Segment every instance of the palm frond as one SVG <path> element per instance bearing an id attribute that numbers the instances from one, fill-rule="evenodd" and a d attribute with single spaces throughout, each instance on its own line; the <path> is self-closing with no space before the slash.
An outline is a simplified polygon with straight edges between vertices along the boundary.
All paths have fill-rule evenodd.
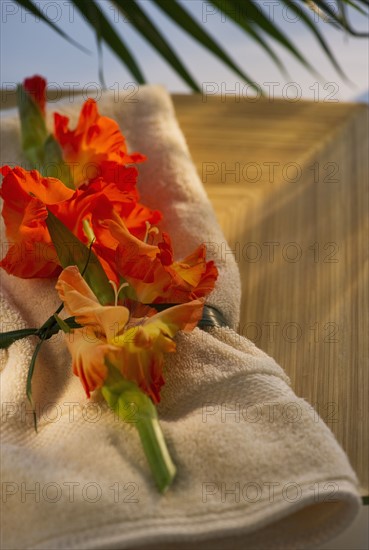
<path id="1" fill-rule="evenodd" d="M 200 88 L 182 62 L 168 43 L 165 38 L 146 14 L 134 0 L 113 0 L 113 4 L 125 15 L 134 27 L 150 44 L 172 67 L 191 88 L 195 91 L 200 91 Z"/>
<path id="2" fill-rule="evenodd" d="M 314 0 L 314 4 L 320 9 L 322 13 L 328 16 L 338 27 L 347 32 L 351 35 L 357 37 L 368 37 L 369 34 L 367 33 L 355 30 L 351 25 L 346 15 L 346 7 L 350 4 L 352 0 L 336 0 L 336 4 L 337 10 L 332 7 L 333 3 L 325 0 Z"/>
<path id="3" fill-rule="evenodd" d="M 254 81 L 247 75 L 239 67 L 229 56 L 224 50 L 196 21 L 180 4 L 175 1 L 169 2 L 166 0 L 152 0 L 156 5 L 184 31 L 220 60 L 242 78 L 246 82 L 255 87 Z M 270 53 L 274 60 L 282 67 L 284 67 L 272 50 Z M 250 28 L 249 33 L 257 37 L 257 33 L 253 33 Z M 268 45 L 263 46 L 268 49 Z M 260 39 L 261 43 L 264 40 Z"/>
<path id="4" fill-rule="evenodd" d="M 346 76 L 343 72 L 339 64 L 319 29 L 314 23 L 310 16 L 302 8 L 297 6 L 293 0 L 284 0 L 284 2 L 288 8 L 295 12 L 301 19 L 302 21 L 315 36 L 324 51 L 339 74 L 344 78 L 346 78 Z"/>
<path id="5" fill-rule="evenodd" d="M 256 0 L 208 0 L 212 5 L 231 22 L 239 27 L 253 41 L 259 45 L 279 68 L 286 75 L 285 67 L 276 53 L 273 44 L 279 44 L 313 74 L 317 74 L 316 70 L 304 52 L 300 51 L 297 45 L 265 12 Z M 340 76 L 346 78 L 337 59 L 326 41 L 313 13 L 318 14 L 320 19 L 357 38 L 369 37 L 369 33 L 355 29 L 350 23 L 348 9 L 355 10 L 368 25 L 369 18 L 369 0 L 296 0 L 279 0 L 282 6 L 292 11 L 300 17 L 300 21 L 307 27 Z M 98 46 L 100 79 L 103 80 L 102 67 L 102 44 L 106 44 L 127 68 L 139 84 L 145 83 L 145 79 L 136 57 L 130 50 L 122 36 L 110 22 L 100 7 L 97 0 L 70 0 L 84 18 L 96 36 Z M 199 86 L 195 79 L 176 52 L 172 44 L 136 0 L 111 0 L 112 4 L 126 16 L 134 29 L 150 44 L 193 91 L 199 91 Z M 161 11 L 194 40 L 207 50 L 256 90 L 260 89 L 258 85 L 205 29 L 177 0 L 151 0 L 152 4 Z M 18 4 L 41 19 L 66 40 L 83 50 L 88 51 L 67 34 L 40 10 L 35 0 L 13 0 Z"/>
<path id="6" fill-rule="evenodd" d="M 96 34 L 98 39 L 99 40 L 103 40 L 120 59 L 140 85 L 145 83 L 145 79 L 141 70 L 135 58 L 121 37 L 117 33 L 99 7 L 95 0 L 71 0 L 71 1 L 90 25 Z"/>
<path id="7" fill-rule="evenodd" d="M 30 0 L 15 0 L 17 4 L 19 4 L 22 8 L 31 13 L 43 21 L 48 25 L 56 32 L 70 43 L 86 53 L 91 53 L 89 50 L 70 37 L 59 27 L 39 9 L 37 5 Z"/>

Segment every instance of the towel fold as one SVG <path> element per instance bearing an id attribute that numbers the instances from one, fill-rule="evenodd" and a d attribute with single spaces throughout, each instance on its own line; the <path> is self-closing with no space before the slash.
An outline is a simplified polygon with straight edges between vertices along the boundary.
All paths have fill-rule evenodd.
<path id="1" fill-rule="evenodd" d="M 7 549 L 24 548 L 55 549 L 204 548 L 294 549 L 316 547 L 346 528 L 358 512 L 360 502 L 355 475 L 342 448 L 311 406 L 295 395 L 282 368 L 248 340 L 234 332 L 239 321 L 240 285 L 237 264 L 231 256 L 221 260 L 217 253 L 226 242 L 189 155 L 185 141 L 178 126 L 170 98 L 160 86 L 141 87 L 134 102 L 128 102 L 129 96 L 105 94 L 99 102 L 99 112 L 118 121 L 131 149 L 146 154 L 149 160 L 140 167 L 139 187 L 143 202 L 164 212 L 164 228 L 170 232 L 177 259 L 185 256 L 202 242 L 208 243 L 208 259 L 215 259 L 220 277 L 207 302 L 221 311 L 230 327 L 177 335 L 177 353 L 166 357 L 164 386 L 159 411 L 162 428 L 178 472 L 175 482 L 165 496 L 157 493 L 134 426 L 134 410 L 127 410 L 127 420 L 132 414 L 132 426 L 117 419 L 97 393 L 87 402 L 79 380 L 71 374 L 69 354 L 60 333 L 44 345 L 35 370 L 33 392 L 39 419 L 39 434 L 34 434 L 32 416 L 24 393 L 27 372 L 35 341 L 31 338 L 17 342 L 1 355 L 2 445 L 2 547 Z M 59 305 L 54 281 L 17 279 L 2 272 L 2 331 L 42 324 Z M 10 118 L 2 121 L 1 163 L 22 164 L 18 121 Z M 76 120 L 81 102 L 57 106 L 57 110 Z"/>

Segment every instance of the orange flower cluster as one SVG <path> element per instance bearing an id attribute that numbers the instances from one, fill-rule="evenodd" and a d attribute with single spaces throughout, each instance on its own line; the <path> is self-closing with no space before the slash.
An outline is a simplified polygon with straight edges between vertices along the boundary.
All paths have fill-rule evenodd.
<path id="1" fill-rule="evenodd" d="M 160 236 L 156 226 L 162 218 L 161 213 L 141 204 L 137 187 L 138 169 L 133 165 L 146 160 L 140 153 L 128 153 L 126 142 L 116 122 L 99 114 L 95 101 L 89 99 L 83 106 L 76 128 L 70 130 L 68 117 L 55 114 L 54 138 L 61 149 L 63 161 L 71 171 L 74 189 L 57 178 L 45 177 L 35 170 L 28 171 L 20 167 L 3 166 L 0 170 L 3 178 L 0 194 L 3 200 L 2 213 L 10 246 L 0 264 L 9 274 L 24 278 L 60 276 L 56 287 L 68 311 L 77 321 L 94 334 L 95 339 L 83 338 L 82 329 L 75 329 L 72 339 L 68 340 L 73 359 L 73 371 L 80 377 L 87 394 L 104 384 L 109 364 L 115 365 L 127 379 L 133 381 L 157 403 L 163 382 L 162 371 L 163 353 L 174 351 L 175 345 L 172 339 L 177 330 L 192 330 L 201 318 L 204 298 L 213 289 L 217 276 L 217 270 L 213 262 L 207 262 L 205 245 L 201 245 L 189 256 L 181 261 L 174 261 L 170 236 L 164 233 Z M 48 212 L 52 213 L 83 243 L 89 245 L 94 237 L 92 248 L 115 288 L 130 286 L 135 297 L 134 306 L 130 309 L 127 299 L 120 298 L 117 290 L 115 303 L 102 306 L 77 269 L 72 266 L 62 270 L 47 224 Z M 46 83 L 40 76 L 25 80 L 24 87 L 44 117 Z M 160 313 L 148 305 L 157 303 L 179 304 Z M 119 329 L 112 335 L 109 330 L 114 321 L 118 321 Z"/>

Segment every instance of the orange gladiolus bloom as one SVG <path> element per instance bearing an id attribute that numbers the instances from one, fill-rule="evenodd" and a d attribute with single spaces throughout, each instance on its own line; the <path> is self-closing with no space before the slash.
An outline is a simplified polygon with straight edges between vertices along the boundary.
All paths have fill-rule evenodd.
<path id="1" fill-rule="evenodd" d="M 50 210 L 83 242 L 87 245 L 88 239 L 84 232 L 83 219 L 91 220 L 92 212 L 97 208 L 105 205 L 107 216 L 113 207 L 120 217 L 124 219 L 132 232 L 141 238 L 146 232 L 146 222 L 157 223 L 162 215 L 157 211 L 153 211 L 137 203 L 138 194 L 135 187 L 137 172 L 135 167 L 121 167 L 117 184 L 104 182 L 101 178 L 94 181 L 89 185 L 76 190 L 68 189 L 59 179 L 42 177 L 37 171 L 27 171 L 19 167 L 12 169 L 6 166 L 0 169 L 4 177 L 0 194 L 4 201 L 2 213 L 6 227 L 7 238 L 11 243 L 7 253 L 0 264 L 8 273 L 25 278 L 56 276 L 60 271 L 60 265 L 46 225 L 47 211 L 46 206 Z M 110 278 L 118 283 L 118 276 L 116 270 L 112 270 L 109 263 L 105 259 L 109 253 L 112 239 L 108 229 L 101 228 L 97 235 L 99 241 L 94 248 Z"/>
<path id="2" fill-rule="evenodd" d="M 117 183 L 106 183 L 102 178 L 98 178 L 88 185 L 81 186 L 75 193 L 74 198 L 63 205 L 63 212 L 59 217 L 77 236 L 83 242 L 88 243 L 82 224 L 82 219 L 87 219 L 93 227 L 96 238 L 93 248 L 109 278 L 118 284 L 119 280 L 118 273 L 114 263 L 115 243 L 108 228 L 100 225 L 94 225 L 93 220 L 95 211 L 103 212 L 106 217 L 113 208 L 118 216 L 123 219 L 130 232 L 139 238 L 144 238 L 146 231 L 146 223 L 153 225 L 159 222 L 162 217 L 161 212 L 149 208 L 137 202 L 138 194 L 135 185 L 137 171 L 136 167 L 122 167 L 126 175 L 124 180 L 122 171 Z"/>
<path id="3" fill-rule="evenodd" d="M 135 382 L 157 404 L 160 400 L 160 390 L 164 382 L 162 372 L 164 353 L 173 352 L 177 349 L 173 338 L 178 330 L 192 331 L 202 317 L 203 300 L 197 300 L 170 308 L 154 315 L 152 308 L 145 308 L 148 316 L 138 319 L 131 319 L 129 310 L 122 306 L 102 306 L 74 265 L 63 270 L 58 280 L 56 288 L 68 311 L 85 328 L 75 329 L 67 339 L 67 344 L 71 353 L 73 362 L 73 373 L 80 377 L 88 398 L 92 391 L 103 385 L 108 373 L 107 363 L 117 368 L 126 379 Z"/>
<path id="4" fill-rule="evenodd" d="M 92 217 L 94 227 L 101 225 L 109 230 L 115 244 L 115 253 L 105 257 L 114 271 L 114 265 L 121 276 L 133 287 L 136 292 L 138 300 L 144 303 L 182 303 L 206 296 L 213 290 L 218 274 L 217 269 L 213 261 L 206 261 L 206 247 L 203 243 L 191 254 L 181 261 L 173 261 L 173 252 L 169 235 L 163 232 L 162 241 L 157 245 L 151 245 L 140 240 L 130 233 L 125 224 L 112 209 L 109 218 L 103 220 L 102 213 L 97 210 Z M 104 256 L 105 250 L 100 253 Z"/>
<path id="5" fill-rule="evenodd" d="M 83 105 L 77 125 L 73 131 L 69 129 L 69 118 L 56 113 L 54 117 L 55 127 L 55 136 L 61 147 L 63 152 L 64 161 L 70 165 L 76 189 L 82 184 L 99 177 L 107 178 L 107 171 L 111 170 L 112 165 L 125 165 L 144 161 L 145 157 L 138 153 L 128 154 L 126 143 L 117 123 L 113 120 L 99 115 L 96 102 L 90 98 Z"/>
<path id="6" fill-rule="evenodd" d="M 3 202 L 2 214 L 6 228 L 6 235 L 10 242 L 10 246 L 6 255 L 2 260 L 0 264 L 7 272 L 23 278 L 44 277 L 50 277 L 56 275 L 60 269 L 59 264 L 45 221 L 47 217 L 46 205 L 51 208 L 71 198 L 74 192 L 57 179 L 53 178 L 44 178 L 35 169 L 29 172 L 19 167 L 12 169 L 7 166 L 0 168 L 0 172 L 4 177 L 0 192 Z"/>
<path id="7" fill-rule="evenodd" d="M 105 211 L 105 216 L 112 210 L 112 206 L 120 218 L 124 219 L 125 223 L 130 231 L 139 238 L 143 238 L 145 235 L 147 222 L 153 225 L 159 222 L 162 218 L 162 214 L 156 210 L 152 210 L 138 202 L 139 196 L 136 186 L 136 182 L 138 173 L 136 168 L 132 166 L 121 166 L 119 172 L 119 177 L 115 180 L 105 180 L 102 178 L 97 178 L 90 183 L 82 186 L 76 191 L 76 196 L 84 200 L 94 201 L 90 209 L 91 214 L 96 208 L 100 211 Z M 100 231 L 98 240 L 104 242 L 104 237 Z"/>

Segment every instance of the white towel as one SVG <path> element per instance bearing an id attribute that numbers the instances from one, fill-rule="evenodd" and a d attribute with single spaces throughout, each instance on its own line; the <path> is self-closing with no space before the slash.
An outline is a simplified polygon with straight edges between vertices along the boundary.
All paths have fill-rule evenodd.
<path id="1" fill-rule="evenodd" d="M 36 367 L 33 386 L 39 417 L 39 434 L 35 434 L 25 392 L 26 375 L 35 340 L 31 338 L 14 343 L 7 352 L 2 352 L 1 394 L 2 404 L 2 547 L 8 549 L 32 548 L 47 549 L 169 549 L 206 548 L 292 549 L 316 547 L 346 528 L 358 512 L 360 502 L 355 474 L 335 438 L 308 403 L 294 394 L 287 377 L 275 361 L 233 330 L 239 321 L 240 287 L 237 265 L 229 256 L 222 264 L 215 254 L 225 240 L 194 167 L 167 93 L 160 87 L 142 87 L 133 102 L 107 94 L 99 101 L 99 112 L 118 121 L 131 149 L 146 154 L 149 160 L 140 167 L 140 188 L 143 203 L 163 211 L 177 258 L 183 257 L 201 242 L 213 243 L 208 256 L 216 261 L 221 276 L 207 302 L 221 310 L 231 328 L 180 334 L 176 336 L 178 352 L 166 358 L 165 379 L 159 411 L 163 431 L 178 472 L 175 482 L 164 496 L 157 493 L 134 426 L 117 420 L 97 394 L 88 403 L 78 379 L 71 374 L 71 363 L 61 333 L 45 344 Z M 59 304 L 53 281 L 17 279 L 2 272 L 2 330 L 41 325 Z M 2 121 L 1 163 L 22 163 L 17 119 Z M 49 105 L 76 119 L 82 102 L 71 105 Z"/>

